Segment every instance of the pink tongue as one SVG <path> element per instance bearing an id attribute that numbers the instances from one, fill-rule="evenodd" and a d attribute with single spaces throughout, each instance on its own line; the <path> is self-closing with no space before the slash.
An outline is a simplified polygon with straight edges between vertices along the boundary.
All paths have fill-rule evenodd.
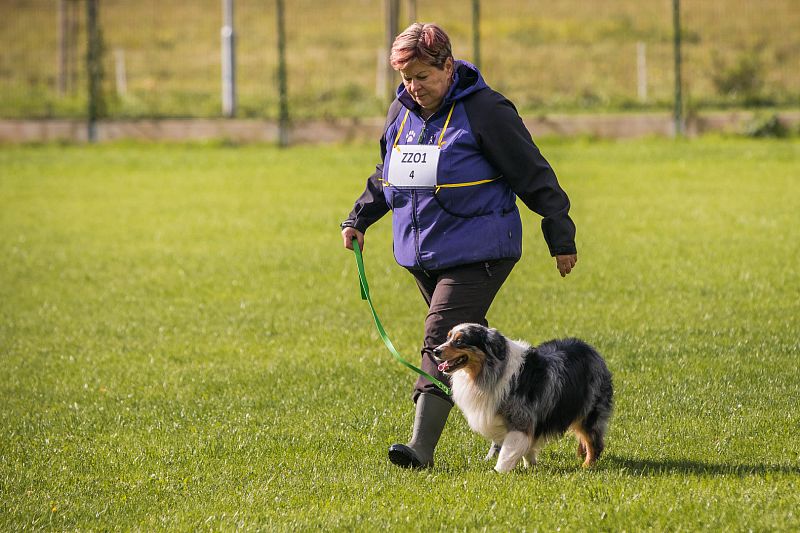
<path id="1" fill-rule="evenodd" d="M 446 361 L 441 363 L 437 367 L 440 372 L 445 372 L 449 367 L 449 363 Z"/>

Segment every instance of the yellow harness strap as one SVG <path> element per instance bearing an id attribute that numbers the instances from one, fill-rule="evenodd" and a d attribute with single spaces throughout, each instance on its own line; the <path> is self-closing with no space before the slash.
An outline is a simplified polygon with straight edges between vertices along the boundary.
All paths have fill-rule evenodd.
<path id="1" fill-rule="evenodd" d="M 441 132 L 440 137 L 438 143 L 439 148 L 441 148 L 443 144 L 443 139 L 453 113 L 455 102 L 451 106 L 451 107 Z"/>
<path id="2" fill-rule="evenodd" d="M 451 106 L 442 130 L 437 144 L 440 149 L 444 143 L 443 139 L 448 126 L 452 116 L 455 104 L 455 101 Z M 407 109 L 393 144 L 393 148 L 396 148 L 398 144 L 409 114 L 411 110 Z"/>
<path id="3" fill-rule="evenodd" d="M 438 185 L 435 190 L 435 194 L 438 193 L 441 188 L 449 188 L 473 186 L 479 185 L 492 182 L 500 178 L 500 176 L 493 178 L 470 182 Z M 443 139 L 454 110 L 455 101 L 451 106 L 437 143 L 440 150 L 444 143 Z M 393 149 L 396 149 L 405 126 L 410 110 L 407 109 L 393 144 Z M 386 181 L 381 178 L 380 181 L 386 184 L 391 185 Z"/>
<path id="4" fill-rule="evenodd" d="M 435 194 L 437 194 L 441 188 L 453 188 L 462 187 L 475 186 L 480 185 L 498 180 L 502 176 L 499 176 L 494 178 L 462 183 L 445 184 L 437 185 L 435 190 Z"/>
<path id="5" fill-rule="evenodd" d="M 396 148 L 408 117 L 410 111 L 411 110 L 407 109 L 398 131 L 397 135 L 393 144 L 393 148 Z"/>

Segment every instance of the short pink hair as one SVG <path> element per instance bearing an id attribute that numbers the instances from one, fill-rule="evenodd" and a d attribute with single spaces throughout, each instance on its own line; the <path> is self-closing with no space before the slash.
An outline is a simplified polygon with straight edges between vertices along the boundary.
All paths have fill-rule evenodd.
<path id="1" fill-rule="evenodd" d="M 404 68 L 413 60 L 418 60 L 428 65 L 443 69 L 448 58 L 453 58 L 452 53 L 450 39 L 444 30 L 434 23 L 414 23 L 403 31 L 395 40 L 392 47 L 390 57 L 390 63 L 393 69 L 400 70 Z"/>

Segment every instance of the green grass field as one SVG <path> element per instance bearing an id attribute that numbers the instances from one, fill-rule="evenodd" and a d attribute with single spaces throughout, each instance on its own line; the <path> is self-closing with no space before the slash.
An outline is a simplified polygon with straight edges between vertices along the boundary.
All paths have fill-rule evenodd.
<path id="1" fill-rule="evenodd" d="M 488 446 L 454 410 L 437 452 L 437 467 L 424 473 L 400 470 L 387 463 L 386 447 L 407 439 L 413 415 L 409 394 L 415 375 L 396 363 L 383 347 L 359 294 L 353 254 L 342 249 L 337 224 L 350 208 L 376 158 L 374 146 L 299 147 L 283 151 L 267 146 L 184 145 L 2 146 L 0 152 L 0 529 L 105 530 L 521 530 L 784 530 L 800 530 L 800 413 L 800 303 L 800 142 L 704 138 L 689 142 L 646 140 L 632 142 L 540 141 L 572 199 L 580 261 L 573 274 L 562 280 L 547 254 L 536 215 L 525 214 L 525 254 L 490 311 L 490 322 L 510 336 L 536 342 L 568 334 L 583 337 L 603 352 L 615 378 L 616 406 L 606 453 L 594 471 L 580 470 L 572 437 L 550 444 L 534 469 L 500 476 L 481 460 Z M 411 359 L 418 350 L 426 310 L 410 276 L 392 262 L 389 219 L 368 231 L 365 261 L 375 304 L 396 346 Z"/>

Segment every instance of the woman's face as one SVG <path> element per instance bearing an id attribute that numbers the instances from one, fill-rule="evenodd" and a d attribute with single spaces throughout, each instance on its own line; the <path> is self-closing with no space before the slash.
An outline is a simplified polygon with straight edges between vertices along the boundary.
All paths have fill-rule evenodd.
<path id="1" fill-rule="evenodd" d="M 424 109 L 430 112 L 436 111 L 440 107 L 449 87 L 453 71 L 453 58 L 448 58 L 443 69 L 429 65 L 416 59 L 411 61 L 405 68 L 400 70 L 405 88 L 415 101 Z"/>

